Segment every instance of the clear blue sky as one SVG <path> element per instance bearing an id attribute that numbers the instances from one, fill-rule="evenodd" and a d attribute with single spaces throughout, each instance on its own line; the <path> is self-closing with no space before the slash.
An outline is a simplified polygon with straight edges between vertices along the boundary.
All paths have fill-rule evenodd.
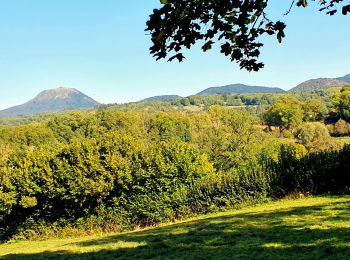
<path id="1" fill-rule="evenodd" d="M 144 30 L 146 21 L 153 8 L 159 6 L 159 0 L 0 0 L 0 108 L 22 103 L 33 97 L 42 90 L 62 86 L 77 88 L 100 102 L 107 103 L 135 101 L 149 96 L 167 94 L 191 95 L 207 87 L 233 83 L 264 85 L 288 89 L 307 79 L 319 77 L 336 77 L 350 73 L 350 15 L 329 17 L 316 11 L 315 5 L 305 9 L 296 8 L 288 17 L 281 17 L 287 8 L 289 1 L 272 0 L 270 9 L 274 17 L 280 17 L 288 23 L 287 37 L 282 45 L 273 39 L 267 39 L 261 59 L 266 65 L 265 69 L 257 73 L 250 73 L 239 70 L 238 65 L 230 62 L 215 49 L 205 55 L 196 48 L 188 54 L 185 63 L 156 62 L 148 53 L 150 41 Z"/>

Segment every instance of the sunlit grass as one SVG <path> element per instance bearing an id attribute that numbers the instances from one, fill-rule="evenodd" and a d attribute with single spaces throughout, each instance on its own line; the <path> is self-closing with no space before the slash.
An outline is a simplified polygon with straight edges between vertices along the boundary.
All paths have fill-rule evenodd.
<path id="1" fill-rule="evenodd" d="M 323 258 L 340 259 L 350 259 L 350 195 L 340 197 L 313 197 L 294 200 L 283 200 L 264 205 L 227 212 L 203 216 L 172 224 L 146 230 L 117 234 L 95 236 L 71 239 L 59 239 L 44 241 L 26 241 L 14 242 L 0 245 L 0 254 L 4 259 L 59 258 L 92 258 L 96 259 L 105 258 L 136 259 L 154 258 L 161 259 L 260 259 L 319 259 Z"/>

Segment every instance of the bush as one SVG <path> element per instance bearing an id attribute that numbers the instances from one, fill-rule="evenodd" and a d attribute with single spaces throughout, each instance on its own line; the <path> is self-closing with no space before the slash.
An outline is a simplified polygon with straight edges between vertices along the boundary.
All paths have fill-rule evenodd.
<path id="1" fill-rule="evenodd" d="M 283 130 L 282 132 L 282 136 L 285 138 L 292 139 L 294 138 L 294 135 L 291 131 L 287 130 Z"/>
<path id="2" fill-rule="evenodd" d="M 318 122 L 314 122 L 312 123 L 305 123 L 298 131 L 297 136 L 299 143 L 305 146 L 308 150 L 312 152 L 332 149 L 331 143 L 332 143 L 329 132 L 327 128 L 323 123 Z"/>
<path id="3" fill-rule="evenodd" d="M 173 217 L 172 209 L 173 195 L 177 192 L 176 188 L 182 185 L 188 185 L 204 176 L 214 174 L 214 168 L 205 155 L 200 154 L 192 145 L 183 142 L 177 143 L 168 142 L 155 145 L 145 143 L 141 140 L 123 134 L 109 133 L 97 139 L 89 139 L 82 141 L 77 141 L 65 146 L 56 153 L 46 154 L 39 150 L 29 153 L 23 158 L 12 158 L 12 162 L 17 162 L 10 167 L 3 165 L 4 170 L 0 174 L 1 185 L 0 200 L 0 221 L 4 237 L 9 237 L 29 227 L 33 228 L 33 223 L 50 225 L 64 220 L 64 225 L 73 224 L 79 219 L 88 217 L 97 212 L 101 205 L 115 205 L 117 210 L 126 212 L 133 217 L 130 221 L 134 224 L 150 225 Z"/>
<path id="4" fill-rule="evenodd" d="M 350 124 L 345 121 L 346 120 L 340 119 L 334 124 L 332 131 L 332 135 L 337 136 L 346 136 L 350 134 Z"/>
<path id="5" fill-rule="evenodd" d="M 349 172 L 350 166 L 350 146 L 346 146 L 339 151 L 327 151 L 316 153 L 310 153 L 300 158 L 297 158 L 294 151 L 284 147 L 282 148 L 280 158 L 278 162 L 274 161 L 270 161 L 265 168 L 267 174 L 271 179 L 271 187 L 272 191 L 270 195 L 276 197 L 284 196 L 288 194 L 297 192 L 314 194 L 333 193 L 348 193 L 350 190 L 350 176 Z"/>

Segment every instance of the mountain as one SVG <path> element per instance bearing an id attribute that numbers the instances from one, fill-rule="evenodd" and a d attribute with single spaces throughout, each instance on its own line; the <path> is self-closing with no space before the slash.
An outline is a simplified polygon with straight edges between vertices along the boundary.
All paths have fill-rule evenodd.
<path id="1" fill-rule="evenodd" d="M 343 77 L 335 78 L 338 80 L 344 81 L 350 84 L 350 74 L 348 74 Z"/>
<path id="2" fill-rule="evenodd" d="M 177 95 L 163 95 L 159 96 L 155 96 L 144 99 L 139 102 L 145 102 L 162 101 L 171 101 L 182 98 L 181 96 Z"/>
<path id="3" fill-rule="evenodd" d="M 81 92 L 73 88 L 66 88 L 60 87 L 53 89 L 45 90 L 39 93 L 36 97 L 29 101 L 21 105 L 16 106 L 0 111 L 0 116 L 3 117 L 26 115 L 47 112 L 56 112 L 65 110 L 70 109 L 75 109 L 90 108 L 95 106 L 99 104 L 99 103 Z"/>
<path id="4" fill-rule="evenodd" d="M 250 86 L 242 84 L 231 84 L 233 85 L 229 85 L 218 87 L 214 87 L 208 88 L 198 93 L 197 95 L 207 95 L 233 93 L 237 94 L 258 93 L 281 93 L 285 92 L 285 91 L 279 88 L 273 88 L 258 86 Z"/>
<path id="5" fill-rule="evenodd" d="M 290 90 L 288 91 L 293 92 L 309 92 L 315 90 L 326 89 L 326 88 L 343 86 L 349 83 L 346 83 L 348 82 L 337 79 L 327 78 L 317 78 L 319 79 L 314 79 L 308 80 L 298 85 Z"/>

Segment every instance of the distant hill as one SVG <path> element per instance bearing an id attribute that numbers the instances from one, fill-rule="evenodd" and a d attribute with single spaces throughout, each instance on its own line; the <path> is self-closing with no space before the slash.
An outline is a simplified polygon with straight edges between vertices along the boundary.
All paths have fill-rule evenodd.
<path id="1" fill-rule="evenodd" d="M 218 87 L 214 87 L 208 88 L 198 93 L 197 95 L 205 95 L 224 94 L 228 94 L 233 93 L 238 94 L 259 93 L 281 93 L 285 92 L 285 91 L 279 88 L 272 88 L 260 86 L 252 86 L 241 84 L 231 84 L 233 85 L 229 85 Z"/>
<path id="2" fill-rule="evenodd" d="M 350 84 L 350 74 L 348 74 L 343 77 L 335 78 L 338 80 L 344 81 Z"/>
<path id="3" fill-rule="evenodd" d="M 340 79 L 324 78 L 317 78 L 319 79 L 314 79 L 308 80 L 298 85 L 290 90 L 288 91 L 293 92 L 309 92 L 315 90 L 325 89 L 333 87 L 337 87 L 342 86 L 348 84 L 346 81 L 338 80 Z"/>
<path id="4" fill-rule="evenodd" d="M 65 88 L 61 87 L 55 89 L 45 90 L 41 92 L 33 99 L 21 105 L 16 106 L 0 111 L 0 117 L 6 117 L 33 114 L 47 112 L 56 112 L 71 109 L 76 109 L 89 108 L 93 107 L 99 103 L 81 92 L 73 88 Z"/>
<path id="5" fill-rule="evenodd" d="M 162 101 L 170 101 L 182 98 L 181 96 L 177 95 L 162 95 L 160 96 L 156 96 L 147 98 L 140 101 L 141 102 L 145 102 Z"/>

